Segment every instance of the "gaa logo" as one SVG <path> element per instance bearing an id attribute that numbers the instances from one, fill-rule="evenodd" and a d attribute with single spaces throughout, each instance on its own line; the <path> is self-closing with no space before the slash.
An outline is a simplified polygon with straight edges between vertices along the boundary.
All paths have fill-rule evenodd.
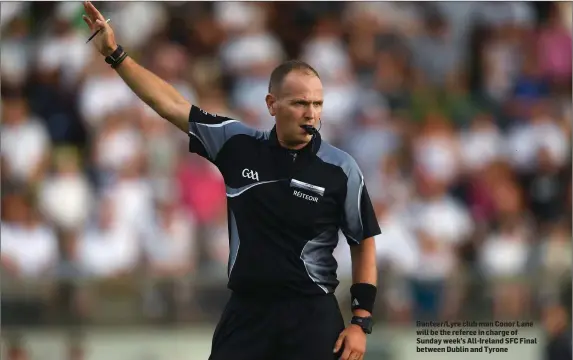
<path id="1" fill-rule="evenodd" d="M 259 177 L 258 172 L 250 170 L 245 168 L 242 172 L 242 177 L 254 180 L 259 181 Z"/>

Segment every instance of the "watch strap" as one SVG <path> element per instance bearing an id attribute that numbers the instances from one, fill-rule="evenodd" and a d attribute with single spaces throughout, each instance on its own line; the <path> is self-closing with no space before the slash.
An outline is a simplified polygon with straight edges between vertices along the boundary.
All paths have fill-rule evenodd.
<path id="1" fill-rule="evenodd" d="M 110 55 L 105 58 L 105 62 L 111 65 L 112 68 L 116 69 L 127 56 L 127 53 L 126 53 L 121 45 L 118 45 L 118 46 L 111 55 Z"/>
<path id="2" fill-rule="evenodd" d="M 372 331 L 372 317 L 365 317 L 353 316 L 351 320 L 351 324 L 358 325 L 366 334 L 370 334 Z"/>

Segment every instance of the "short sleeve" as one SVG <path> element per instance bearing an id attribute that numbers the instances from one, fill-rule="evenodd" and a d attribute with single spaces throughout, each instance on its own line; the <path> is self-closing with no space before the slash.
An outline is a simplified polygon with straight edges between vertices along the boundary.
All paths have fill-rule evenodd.
<path id="1" fill-rule="evenodd" d="M 228 140 L 235 135 L 243 134 L 252 136 L 256 136 L 256 131 L 248 127 L 239 121 L 230 118 L 208 113 L 196 106 L 192 106 L 189 116 L 189 152 L 196 153 L 214 163 L 218 154 Z"/>
<path id="2" fill-rule="evenodd" d="M 379 225 L 371 200 L 364 182 L 364 178 L 355 161 L 347 175 L 347 189 L 344 204 L 344 215 L 343 224 L 341 229 L 346 238 L 349 245 L 356 245 L 361 243 L 364 239 L 375 236 L 381 233 Z"/>

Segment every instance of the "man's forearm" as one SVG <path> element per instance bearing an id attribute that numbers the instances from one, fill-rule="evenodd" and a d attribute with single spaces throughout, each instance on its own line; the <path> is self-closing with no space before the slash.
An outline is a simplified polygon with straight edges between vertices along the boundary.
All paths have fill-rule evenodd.
<path id="1" fill-rule="evenodd" d="M 188 117 L 192 106 L 168 83 L 151 72 L 145 69 L 128 56 L 122 47 L 117 44 L 113 30 L 106 19 L 90 1 L 84 1 L 84 8 L 86 15 L 81 16 L 93 33 L 88 42 L 92 40 L 99 53 L 110 60 L 109 62 L 124 81 L 139 98 L 147 104 L 156 112 L 186 133 L 188 132 Z"/>
<path id="2" fill-rule="evenodd" d="M 362 283 L 367 283 L 376 286 L 377 284 L 377 273 L 376 254 L 374 238 L 367 238 L 360 244 L 351 247 L 352 271 L 353 284 Z M 357 316 L 369 316 L 370 314 L 367 310 L 361 309 L 357 309 L 352 312 Z"/>
<path id="3" fill-rule="evenodd" d="M 187 119 L 191 106 L 187 100 L 171 85 L 139 64 L 128 56 L 116 70 L 119 75 L 137 96 L 162 117 L 166 119 L 183 131 L 187 133 L 188 129 L 188 123 Z"/>

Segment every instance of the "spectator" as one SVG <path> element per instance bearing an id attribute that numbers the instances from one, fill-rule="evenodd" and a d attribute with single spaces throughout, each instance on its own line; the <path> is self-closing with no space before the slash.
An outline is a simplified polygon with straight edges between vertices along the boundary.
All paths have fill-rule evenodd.
<path id="1" fill-rule="evenodd" d="M 354 120 L 361 126 L 344 131 L 343 128 L 339 128 L 340 141 L 344 149 L 353 154 L 357 162 L 361 167 L 367 180 L 374 179 L 380 163 L 382 163 L 389 154 L 395 152 L 401 144 L 401 139 L 399 138 L 397 126 L 391 122 L 388 106 L 384 98 L 373 92 L 364 92 L 358 105 L 357 115 Z M 331 127 L 330 121 L 327 126 Z"/>
<path id="2" fill-rule="evenodd" d="M 56 5 L 55 15 L 53 19 L 50 23 L 50 32 L 39 41 L 37 59 L 38 69 L 43 72 L 62 72 L 62 86 L 66 88 L 72 88 L 79 79 L 87 61 L 94 56 L 93 48 L 85 46 L 85 41 L 81 33 L 75 31 L 71 18 L 77 16 L 81 13 L 81 4 L 77 3 L 68 3 L 64 2 Z"/>
<path id="3" fill-rule="evenodd" d="M 414 319 L 441 317 L 449 296 L 445 287 L 447 282 L 453 279 L 456 271 L 461 265 L 457 256 L 459 247 L 465 242 L 469 240 L 473 230 L 474 224 L 467 211 L 460 203 L 446 193 L 446 181 L 430 172 L 424 166 L 418 170 L 416 177 L 416 184 L 418 196 L 408 205 L 408 220 L 412 230 L 416 234 L 419 251 L 419 259 L 415 270 L 411 275 L 411 282 L 414 301 Z M 455 306 L 451 305 L 449 310 L 453 311 Z"/>
<path id="4" fill-rule="evenodd" d="M 494 317 L 499 318 L 505 315 L 509 318 L 518 318 L 523 316 L 528 306 L 526 299 L 528 289 L 522 280 L 528 273 L 531 259 L 531 225 L 522 213 L 523 205 L 523 199 L 515 183 L 508 180 L 498 183 L 494 193 L 494 198 L 497 215 L 497 231 L 492 232 L 485 240 L 481 249 L 481 261 L 483 272 L 490 277 L 493 288 L 493 299 Z"/>
<path id="5" fill-rule="evenodd" d="M 19 189 L 3 196 L 2 244 L 1 255 L 3 268 L 11 275 L 18 278 L 40 278 L 52 275 L 58 260 L 58 248 L 57 239 L 53 230 L 39 215 L 32 194 L 23 192 Z"/>
<path id="6" fill-rule="evenodd" d="M 152 286 L 148 289 L 146 302 L 147 310 L 151 316 L 168 315 L 175 319 L 180 319 L 188 317 L 193 293 L 193 289 L 188 275 L 196 272 L 199 261 L 197 245 L 197 231 L 193 218 L 187 215 L 178 205 L 173 197 L 165 194 L 166 198 L 157 199 L 157 220 L 152 235 L 147 238 L 144 244 L 144 254 L 146 261 L 148 275 L 151 279 Z"/>
<path id="7" fill-rule="evenodd" d="M 229 250 L 229 244 L 227 232 L 228 228 L 226 209 L 221 209 L 221 210 L 217 217 L 213 219 L 209 228 L 206 232 L 206 238 L 208 239 L 206 243 L 206 251 L 209 261 L 208 266 L 214 274 L 223 275 L 226 271 L 228 262 Z"/>
<path id="8" fill-rule="evenodd" d="M 546 228 L 542 243 L 538 247 L 540 251 L 539 255 L 540 271 L 542 281 L 541 288 L 541 295 L 548 299 L 557 299 L 563 283 L 567 282 L 571 271 L 573 262 L 570 256 L 568 256 L 570 250 L 572 250 L 571 235 L 571 231 L 568 227 L 566 221 L 561 220 L 550 225 L 550 227 Z"/>
<path id="9" fill-rule="evenodd" d="M 133 105 L 136 99 L 132 92 L 122 80 L 116 76 L 115 72 L 108 66 L 104 63 L 96 62 L 89 65 L 90 74 L 81 85 L 79 92 L 79 101 L 78 105 L 81 115 L 87 126 L 93 131 L 100 128 L 100 124 L 106 117 L 119 112 Z"/>
<path id="10" fill-rule="evenodd" d="M 76 258 L 82 271 L 90 277 L 101 278 L 108 278 L 126 275 L 134 271 L 140 259 L 140 244 L 132 228 L 118 221 L 118 217 L 111 197 L 102 197 L 92 222 L 88 225 L 78 241 Z"/>
<path id="11" fill-rule="evenodd" d="M 527 183 L 527 191 L 529 196 L 532 213 L 537 221 L 540 228 L 541 229 L 548 224 L 556 221 L 561 217 L 565 210 L 562 204 L 562 200 L 566 194 L 566 184 L 555 157 L 547 147 L 542 147 L 538 150 L 537 159 L 537 172 L 531 177 Z"/>
<path id="12" fill-rule="evenodd" d="M 540 33 L 538 41 L 538 51 L 540 62 L 540 68 L 543 75 L 553 83 L 558 86 L 566 86 L 564 79 L 571 78 L 572 52 L 572 42 L 571 33 L 563 19 L 560 15 L 560 7 L 556 4 L 552 4 L 549 19 Z"/>
<path id="13" fill-rule="evenodd" d="M 19 87 L 23 86 L 31 70 L 32 58 L 31 45 L 29 39 L 30 28 L 24 18 L 20 16 L 5 21 L 7 25 L 3 30 L 3 34 L 6 39 L 2 43 L 0 47 L 2 51 L 0 57 L 1 62 L 0 69 L 4 86 L 8 86 Z M 13 6 L 15 5 L 2 5 L 2 14 L 8 6 Z"/>
<path id="14" fill-rule="evenodd" d="M 473 174 L 478 173 L 495 161 L 502 160 L 504 155 L 503 140 L 502 134 L 496 125 L 494 120 L 492 114 L 483 113 L 476 116 L 473 120 L 470 129 L 460 133 L 460 146 L 463 168 L 463 172 L 467 174 Z"/>
<path id="15" fill-rule="evenodd" d="M 381 201 L 377 209 L 380 226 L 386 230 L 376 238 L 376 246 L 378 262 L 384 272 L 389 271 L 383 278 L 389 283 L 383 284 L 387 294 L 384 298 L 388 307 L 385 311 L 391 319 L 402 320 L 411 320 L 413 300 L 404 283 L 415 274 L 420 260 L 420 251 L 415 232 L 407 225 L 396 207 L 391 201 Z"/>
<path id="16" fill-rule="evenodd" d="M 225 200 L 223 191 L 224 187 L 223 179 L 210 163 L 202 159 L 193 159 L 193 160 L 180 163 L 177 174 L 178 187 L 181 192 L 181 199 L 187 211 L 191 213 L 200 226 L 208 226 L 213 222 L 217 223 L 220 214 L 225 207 Z"/>
<path id="17" fill-rule="evenodd" d="M 197 232 L 194 219 L 183 212 L 176 202 L 174 198 L 167 198 L 157 200 L 157 216 L 156 229 L 153 236 L 147 239 L 146 255 L 151 273 L 155 276 L 182 276 L 196 270 L 198 263 L 198 258 L 196 238 Z"/>
<path id="18" fill-rule="evenodd" d="M 462 64 L 461 61 L 461 55 L 458 49 L 451 40 L 452 35 L 447 22 L 438 11 L 427 15 L 425 23 L 426 27 L 426 32 L 414 38 L 410 47 L 415 69 L 422 78 L 432 86 L 443 86 L 446 79 L 460 74 Z M 434 60 L 431 61 L 425 61 L 430 58 Z"/>
<path id="19" fill-rule="evenodd" d="M 93 195 L 91 186 L 87 179 L 81 171 L 79 162 L 80 160 L 77 149 L 73 148 L 61 148 L 54 151 L 54 173 L 49 176 L 41 185 L 39 191 L 39 206 L 44 216 L 52 222 L 56 227 L 71 231 L 77 231 L 85 224 L 88 218 L 90 206 L 93 200 Z"/>
<path id="20" fill-rule="evenodd" d="M 30 113 L 27 100 L 20 89 L 3 89 L 2 100 L 2 112 L 1 149 L 5 174 L 8 178 L 29 183 L 36 183 L 43 178 L 48 165 L 50 146 L 50 140 L 42 120 Z"/>

